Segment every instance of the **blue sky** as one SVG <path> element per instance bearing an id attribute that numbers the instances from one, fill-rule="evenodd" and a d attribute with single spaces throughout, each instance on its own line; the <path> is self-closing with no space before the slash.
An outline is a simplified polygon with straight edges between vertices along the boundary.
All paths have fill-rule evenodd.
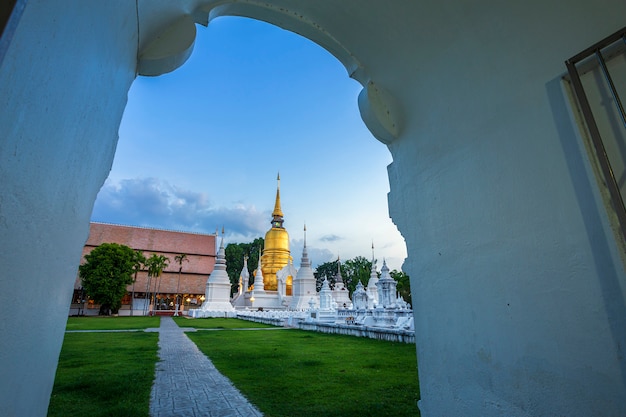
<path id="1" fill-rule="evenodd" d="M 387 201 L 388 183 L 386 167 L 392 160 L 387 148 L 373 137 L 360 118 L 356 99 L 362 87 L 349 77 L 343 66 L 324 49 L 300 36 L 265 23 L 244 18 L 222 17 L 211 22 L 207 28 L 199 26 L 193 54 L 180 69 L 158 77 L 139 77 L 132 86 L 119 133 L 120 137 L 112 170 L 96 201 L 92 221 L 206 233 L 225 227 L 225 243 L 248 242 L 269 230 L 276 189 L 276 175 L 280 172 L 281 201 L 295 265 L 299 266 L 303 240 L 303 225 L 307 224 L 307 246 L 313 266 L 337 258 L 348 259 L 359 255 L 371 258 L 373 241 L 379 270 L 384 257 L 391 269 L 400 269 L 406 253 L 404 241 L 388 216 Z"/>

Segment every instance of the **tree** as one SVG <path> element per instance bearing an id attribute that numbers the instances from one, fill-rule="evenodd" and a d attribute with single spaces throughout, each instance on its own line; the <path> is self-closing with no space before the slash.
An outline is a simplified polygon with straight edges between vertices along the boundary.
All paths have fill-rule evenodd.
<path id="1" fill-rule="evenodd" d="M 162 272 L 169 264 L 169 258 L 163 255 L 158 255 L 153 253 L 146 261 L 145 264 L 148 270 L 148 286 L 150 286 L 151 278 L 156 277 L 157 279 L 161 277 Z M 156 302 L 156 294 L 158 294 L 158 288 L 157 286 L 155 297 L 155 304 Z M 155 285 L 156 288 L 156 282 Z"/>
<path id="2" fill-rule="evenodd" d="M 178 308 L 180 304 L 179 295 L 180 278 L 182 270 L 182 265 L 184 261 L 189 262 L 188 255 L 186 254 L 179 254 L 175 256 L 175 262 L 179 263 L 178 279 L 176 297 L 176 309 L 174 315 L 178 317 Z"/>
<path id="3" fill-rule="evenodd" d="M 359 281 L 360 281 L 366 286 L 368 283 L 371 271 L 371 261 L 361 256 L 356 257 L 342 262 L 340 268 L 342 277 L 347 289 L 349 290 L 350 296 L 354 291 Z M 320 290 L 325 277 L 327 277 L 330 285 L 334 288 L 335 284 L 335 277 L 337 273 L 337 261 L 332 261 L 318 265 L 314 274 L 316 278 L 316 286 L 318 291 Z"/>
<path id="4" fill-rule="evenodd" d="M 79 266 L 79 274 L 83 287 L 90 298 L 100 305 L 100 310 L 99 314 L 104 315 L 117 314 L 121 306 L 122 297 L 127 293 L 126 287 L 134 281 L 132 275 L 135 262 L 135 253 L 130 247 L 113 243 L 103 243 L 85 256 L 85 263 Z"/>
<path id="5" fill-rule="evenodd" d="M 412 305 L 412 301 L 410 285 L 410 280 L 408 275 L 401 271 L 399 271 L 395 270 L 390 271 L 390 275 L 395 281 L 396 279 L 397 285 L 396 290 L 402 297 L 406 302 Z"/>
<path id="6" fill-rule="evenodd" d="M 335 282 L 335 277 L 337 273 L 337 260 L 333 261 L 326 262 L 317 266 L 315 272 L 314 270 L 314 275 L 316 279 L 316 287 L 317 291 L 320 291 L 323 282 L 326 277 L 330 285 L 334 288 Z M 343 277 L 345 282 L 345 266 L 342 264 L 340 268 Z"/>
<path id="7" fill-rule="evenodd" d="M 227 271 L 231 285 L 231 295 L 238 290 L 239 279 L 241 271 L 243 268 L 243 259 L 246 254 L 248 257 L 248 270 L 250 277 L 249 285 L 253 285 L 253 271 L 257 268 L 259 255 L 259 251 L 263 249 L 264 245 L 264 239 L 260 237 L 249 243 L 231 243 L 226 246 L 225 252 Z"/>
<path id="8" fill-rule="evenodd" d="M 134 250 L 133 263 L 133 271 L 134 275 L 131 299 L 131 307 L 130 314 L 132 317 L 134 308 L 135 288 L 135 281 L 136 283 L 138 273 L 144 266 L 146 259 L 142 251 Z"/>
<path id="9" fill-rule="evenodd" d="M 371 261 L 362 256 L 358 256 L 356 257 L 345 261 L 343 265 L 342 273 L 346 287 L 349 291 L 350 295 L 354 292 L 359 281 L 365 286 L 367 286 L 370 276 L 372 265 Z M 343 274 L 345 269 L 345 275 Z"/>

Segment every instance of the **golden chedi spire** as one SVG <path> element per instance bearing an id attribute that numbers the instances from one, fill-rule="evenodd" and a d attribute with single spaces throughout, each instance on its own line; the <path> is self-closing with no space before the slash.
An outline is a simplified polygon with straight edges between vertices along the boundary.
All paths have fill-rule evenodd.
<path id="1" fill-rule="evenodd" d="M 292 258 L 290 254 L 289 245 L 289 236 L 286 230 L 283 226 L 284 221 L 280 201 L 280 176 L 278 175 L 277 180 L 278 182 L 274 209 L 272 213 L 271 229 L 266 233 L 262 258 L 262 270 L 264 286 L 266 291 L 278 291 L 276 272 L 286 266 Z M 286 295 L 291 295 L 292 277 L 288 277 L 287 282 Z"/>
<path id="2" fill-rule="evenodd" d="M 277 187 L 275 203 L 274 208 L 272 215 L 274 219 L 278 217 L 279 217 L 282 222 L 283 214 L 283 213 L 281 209 L 280 200 L 280 175 L 278 172 L 277 181 Z"/>

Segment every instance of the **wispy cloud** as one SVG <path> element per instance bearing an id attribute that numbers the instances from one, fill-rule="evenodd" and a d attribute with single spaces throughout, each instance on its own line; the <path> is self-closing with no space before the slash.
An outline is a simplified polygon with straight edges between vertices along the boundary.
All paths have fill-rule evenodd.
<path id="1" fill-rule="evenodd" d="M 215 207 L 207 194 L 185 189 L 156 178 L 136 178 L 117 181 L 107 181 L 100 191 L 93 210 L 92 219 L 94 221 L 206 233 L 213 233 L 216 229 L 225 226 L 228 234 L 245 238 L 249 237 L 253 238 L 263 235 L 270 217 L 269 212 L 260 212 L 254 207 L 239 203 L 229 207 Z"/>
<path id="2" fill-rule="evenodd" d="M 343 237 L 333 234 L 329 234 L 331 235 L 325 235 L 319 238 L 320 241 L 327 242 L 334 242 L 339 241 L 344 239 Z"/>
<path id="3" fill-rule="evenodd" d="M 329 249 L 313 247 L 307 244 L 307 249 L 308 257 L 314 269 L 318 265 L 329 261 L 337 257 Z M 294 265 L 299 269 L 301 260 L 304 243 L 303 239 L 295 240 L 297 239 L 292 239 L 290 243 L 290 251 L 294 261 Z"/>

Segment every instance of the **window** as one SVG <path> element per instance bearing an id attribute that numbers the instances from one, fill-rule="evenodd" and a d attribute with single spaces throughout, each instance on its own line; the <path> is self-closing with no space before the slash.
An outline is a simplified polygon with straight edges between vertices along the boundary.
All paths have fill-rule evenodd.
<path id="1" fill-rule="evenodd" d="M 611 206 L 618 220 L 622 236 L 626 239 L 626 213 L 624 196 L 626 198 L 626 116 L 623 103 L 626 98 L 626 27 L 593 45 L 566 61 L 570 82 L 587 130 L 592 156 L 597 162 L 599 174 L 608 191 Z"/>

